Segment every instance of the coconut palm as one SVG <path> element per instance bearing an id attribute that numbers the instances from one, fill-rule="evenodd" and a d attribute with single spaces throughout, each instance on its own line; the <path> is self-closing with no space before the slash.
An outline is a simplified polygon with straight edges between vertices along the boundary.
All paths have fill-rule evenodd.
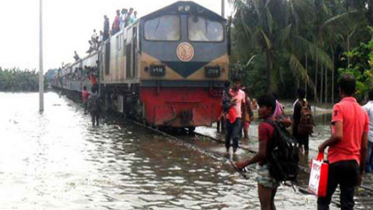
<path id="1" fill-rule="evenodd" d="M 232 0 L 231 3 L 233 3 L 236 9 L 236 14 L 233 21 L 234 27 L 233 31 L 234 47 L 242 61 L 246 60 L 254 55 L 264 55 L 266 59 L 267 91 L 272 92 L 277 92 L 277 82 L 283 68 L 279 68 L 284 60 L 288 70 L 292 71 L 295 76 L 313 86 L 313 84 L 309 77 L 302 61 L 304 57 L 308 56 L 313 59 L 317 59 L 326 66 L 330 68 L 333 63 L 325 51 L 307 38 L 303 32 L 305 27 L 309 25 L 315 17 L 315 8 L 312 0 Z"/>

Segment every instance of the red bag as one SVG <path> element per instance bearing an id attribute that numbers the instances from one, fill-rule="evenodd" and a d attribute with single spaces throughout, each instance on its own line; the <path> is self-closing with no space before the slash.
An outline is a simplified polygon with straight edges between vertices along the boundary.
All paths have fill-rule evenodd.
<path id="1" fill-rule="evenodd" d="M 310 175 L 308 189 L 309 192 L 319 197 L 325 197 L 327 192 L 328 172 L 329 164 L 325 162 L 324 161 L 324 153 L 320 152 L 318 155 L 317 159 L 313 159 L 311 160 L 310 169 Z"/>
<path id="2" fill-rule="evenodd" d="M 231 124 L 232 122 L 232 125 L 235 121 L 237 117 L 236 110 L 235 112 L 234 108 L 230 108 L 229 110 L 228 117 Z"/>

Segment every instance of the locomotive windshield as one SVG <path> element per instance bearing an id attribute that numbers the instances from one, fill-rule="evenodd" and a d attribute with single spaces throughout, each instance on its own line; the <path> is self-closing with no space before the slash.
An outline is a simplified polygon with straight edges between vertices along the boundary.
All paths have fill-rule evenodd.
<path id="1" fill-rule="evenodd" d="M 145 24 L 145 39 L 147 40 L 160 41 L 176 41 L 180 40 L 180 17 L 176 15 L 163 15 L 165 16 L 158 17 L 154 19 L 146 21 Z"/>
<path id="2" fill-rule="evenodd" d="M 206 19 L 206 18 L 199 16 L 189 16 L 188 21 L 188 36 L 190 41 L 207 41 L 218 42 L 223 41 L 224 37 L 224 31 L 223 24 L 219 22 Z"/>

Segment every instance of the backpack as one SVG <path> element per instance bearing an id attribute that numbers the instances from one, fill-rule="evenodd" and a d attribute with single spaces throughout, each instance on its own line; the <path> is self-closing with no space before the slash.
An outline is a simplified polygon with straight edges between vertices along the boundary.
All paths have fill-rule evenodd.
<path id="1" fill-rule="evenodd" d="M 266 121 L 274 127 L 274 135 L 272 139 L 267 146 L 267 158 L 269 169 L 270 175 L 277 181 L 281 182 L 285 181 L 289 181 L 293 182 L 296 181 L 299 170 L 298 164 L 299 160 L 299 149 L 298 145 L 295 140 L 282 123 L 278 122 L 270 121 Z"/>
<path id="2" fill-rule="evenodd" d="M 312 113 L 312 112 L 309 107 L 309 105 L 307 101 L 304 101 L 304 105 L 300 100 L 300 105 L 302 106 L 300 114 L 300 119 L 297 131 L 298 131 L 298 134 L 305 135 L 311 135 L 313 132 L 314 123 L 314 119 Z"/>
<path id="3" fill-rule="evenodd" d="M 99 101 L 99 97 L 97 95 L 93 94 L 88 98 L 88 108 L 90 112 L 98 112 L 100 110 Z"/>
<path id="4" fill-rule="evenodd" d="M 229 113 L 230 106 L 231 102 L 231 98 L 228 92 L 228 90 L 223 90 L 222 100 L 222 104 L 223 112 L 225 113 Z"/>

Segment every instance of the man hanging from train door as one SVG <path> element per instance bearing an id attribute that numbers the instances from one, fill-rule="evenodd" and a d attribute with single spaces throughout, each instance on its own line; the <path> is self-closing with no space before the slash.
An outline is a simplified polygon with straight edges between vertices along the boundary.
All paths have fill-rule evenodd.
<path id="1" fill-rule="evenodd" d="M 245 100 L 245 94 L 241 89 L 241 81 L 239 77 L 232 79 L 234 86 L 229 90 L 229 94 L 231 98 L 230 106 L 229 111 L 226 117 L 226 131 L 225 144 L 227 153 L 229 153 L 229 151 L 231 139 L 233 140 L 233 154 L 237 151 L 239 139 L 239 132 L 241 128 L 241 122 L 242 116 L 245 116 L 246 105 Z"/>

